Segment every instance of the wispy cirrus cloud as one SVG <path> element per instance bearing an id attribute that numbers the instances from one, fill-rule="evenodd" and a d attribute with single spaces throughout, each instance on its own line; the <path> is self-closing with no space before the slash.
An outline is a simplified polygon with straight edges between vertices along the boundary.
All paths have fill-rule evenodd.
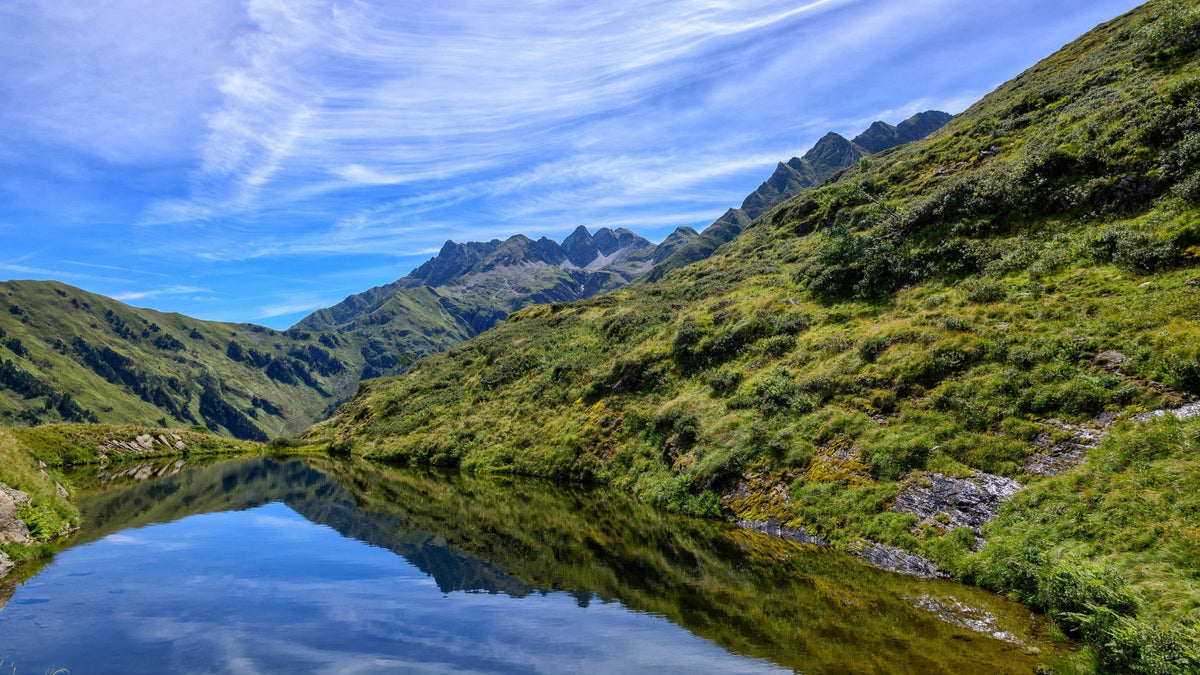
<path id="1" fill-rule="evenodd" d="M 623 0 L 599 4 L 554 0 L 517 4 L 488 0 L 426 2 L 367 0 L 216 0 L 186 3 L 115 0 L 98 5 L 11 0 L 0 13 L 0 234 L 15 255 L 38 254 L 0 268 L 24 275 L 88 280 L 91 289 L 206 317 L 238 318 L 293 305 L 286 282 L 298 269 L 315 298 L 341 297 L 401 276 L 444 242 L 524 235 L 561 238 L 577 226 L 626 226 L 656 240 L 678 225 L 705 226 L 767 178 L 776 163 L 801 153 L 829 129 L 852 136 L 878 118 L 894 123 L 925 108 L 956 112 L 1093 25 L 1139 4 L 1139 0 L 1010 0 L 1004 3 L 964 3 L 947 0 Z M 165 293 L 163 274 L 176 286 L 212 289 L 212 293 Z M 61 260 L 81 261 L 112 273 L 90 275 Z"/>
<path id="2" fill-rule="evenodd" d="M 193 295 L 211 293 L 211 290 L 202 287 L 177 285 L 172 287 L 127 292 L 114 294 L 112 297 L 117 300 L 125 302 L 167 296 Z"/>

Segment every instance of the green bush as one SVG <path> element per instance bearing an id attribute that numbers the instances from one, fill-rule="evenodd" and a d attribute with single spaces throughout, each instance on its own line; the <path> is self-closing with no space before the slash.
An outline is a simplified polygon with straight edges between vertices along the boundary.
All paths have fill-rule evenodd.
<path id="1" fill-rule="evenodd" d="M 1091 241 L 1092 254 L 1098 261 L 1114 263 L 1138 273 L 1148 274 L 1161 270 L 1174 262 L 1178 256 L 1174 242 L 1157 238 L 1152 233 L 1121 225 L 1114 225 L 1104 229 Z"/>
<path id="2" fill-rule="evenodd" d="M 1154 675 L 1200 672 L 1200 629 L 1195 625 L 1185 625 L 1177 624 L 1165 627 L 1148 623 L 1144 619 L 1119 616 L 1111 619 L 1095 650 L 1101 669 L 1109 672 Z"/>
<path id="3" fill-rule="evenodd" d="M 967 301 L 984 304 L 997 302 L 1004 299 L 1007 295 L 1007 290 L 1004 284 L 994 281 L 979 279 L 974 279 L 966 281 L 962 286 L 966 294 Z"/>
<path id="4" fill-rule="evenodd" d="M 710 387 L 714 396 L 727 396 L 733 393 L 741 383 L 744 377 L 744 373 L 739 370 L 720 368 L 706 373 L 702 376 L 702 380 Z"/>

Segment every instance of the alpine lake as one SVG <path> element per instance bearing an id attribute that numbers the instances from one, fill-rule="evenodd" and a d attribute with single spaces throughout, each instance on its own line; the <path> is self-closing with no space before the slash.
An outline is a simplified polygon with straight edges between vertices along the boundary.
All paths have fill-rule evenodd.
<path id="1" fill-rule="evenodd" d="M 681 673 L 834 672 L 873 673 L 1029 673 L 1060 650 L 1029 609 L 973 587 L 879 571 L 850 556 L 742 530 L 727 523 L 674 516 L 647 506 L 623 493 L 527 479 L 394 467 L 361 460 L 310 456 L 297 458 L 258 457 L 206 462 L 175 459 L 76 469 L 71 476 L 84 521 L 67 545 L 33 574 L 0 583 L 0 673 L 376 673 L 409 672 Z"/>

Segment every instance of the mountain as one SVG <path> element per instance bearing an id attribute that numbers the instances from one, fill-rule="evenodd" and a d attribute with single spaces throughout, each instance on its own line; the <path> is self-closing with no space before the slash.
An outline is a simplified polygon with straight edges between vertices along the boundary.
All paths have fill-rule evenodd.
<path id="1" fill-rule="evenodd" d="M 915 115 L 905 120 L 895 127 L 878 120 L 861 134 L 853 139 L 852 143 L 871 154 L 880 152 L 899 145 L 922 139 L 940 129 L 952 119 L 951 115 L 938 111 L 926 111 Z"/>
<path id="2" fill-rule="evenodd" d="M 54 421 L 134 423 L 163 426 L 198 425 L 239 438 L 265 441 L 270 436 L 298 433 L 354 393 L 362 371 L 372 363 L 394 366 L 396 357 L 376 350 L 380 346 L 356 335 L 313 334 L 302 331 L 279 332 L 257 325 L 210 322 L 128 306 L 115 300 L 53 281 L 8 281 L 0 285 L 0 422 L 22 426 Z"/>
<path id="3" fill-rule="evenodd" d="M 752 221 L 803 190 L 820 185 L 837 172 L 852 166 L 868 155 L 921 139 L 943 127 L 954 116 L 938 111 L 926 111 L 915 115 L 895 126 L 878 121 L 852 141 L 830 131 L 801 157 L 794 157 L 786 163 L 779 163 L 771 177 L 745 198 L 740 208 L 731 208 L 689 244 L 677 247 L 673 254 L 655 262 L 655 266 L 645 278 L 650 281 L 658 279 L 671 270 L 707 258 L 721 245 L 735 238 Z"/>
<path id="4" fill-rule="evenodd" d="M 501 241 L 458 243 L 447 241 L 437 255 L 398 281 L 351 296 L 335 306 L 314 312 L 293 326 L 294 331 L 335 331 L 377 341 L 389 353 L 413 358 L 442 350 L 489 329 L 513 312 L 529 305 L 575 301 L 623 286 L 698 236 L 692 228 L 679 228 L 657 246 L 626 229 L 599 228 L 594 234 L 581 225 L 560 243 L 543 237 L 535 241 L 520 234 Z M 368 369 L 364 377 L 395 373 L 396 369 Z"/>
<path id="5" fill-rule="evenodd" d="M 1016 597 L 1050 616 L 1083 650 L 1079 659 L 1104 672 L 1199 672 L 1200 640 L 1194 624 L 1200 566 L 1194 518 L 1200 506 L 1200 417 L 1192 417 L 1200 391 L 1200 70 L 1200 12 L 1195 3 L 1153 1 L 1088 33 L 977 102 L 934 135 L 878 154 L 776 207 L 710 256 L 644 283 L 569 304 L 525 308 L 485 334 L 415 364 L 405 376 L 370 381 L 333 418 L 309 431 L 308 438 L 376 458 L 609 483 L 664 508 L 731 519 L 927 573 L 943 572 Z"/>

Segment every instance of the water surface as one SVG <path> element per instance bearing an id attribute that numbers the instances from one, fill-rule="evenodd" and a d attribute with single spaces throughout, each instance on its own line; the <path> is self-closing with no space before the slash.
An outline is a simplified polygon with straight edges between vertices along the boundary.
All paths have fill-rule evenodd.
<path id="1" fill-rule="evenodd" d="M 85 523 L 72 546 L 15 591 L 0 616 L 0 671 L 41 674 L 62 667 L 74 672 L 662 672 L 1031 672 L 1044 645 L 1028 610 L 972 588 L 881 573 L 838 554 L 813 550 L 711 522 L 672 517 L 615 492 L 566 488 L 537 480 L 475 477 L 312 458 L 290 461 L 256 458 L 192 467 L 179 462 L 93 470 L 75 476 Z"/>

